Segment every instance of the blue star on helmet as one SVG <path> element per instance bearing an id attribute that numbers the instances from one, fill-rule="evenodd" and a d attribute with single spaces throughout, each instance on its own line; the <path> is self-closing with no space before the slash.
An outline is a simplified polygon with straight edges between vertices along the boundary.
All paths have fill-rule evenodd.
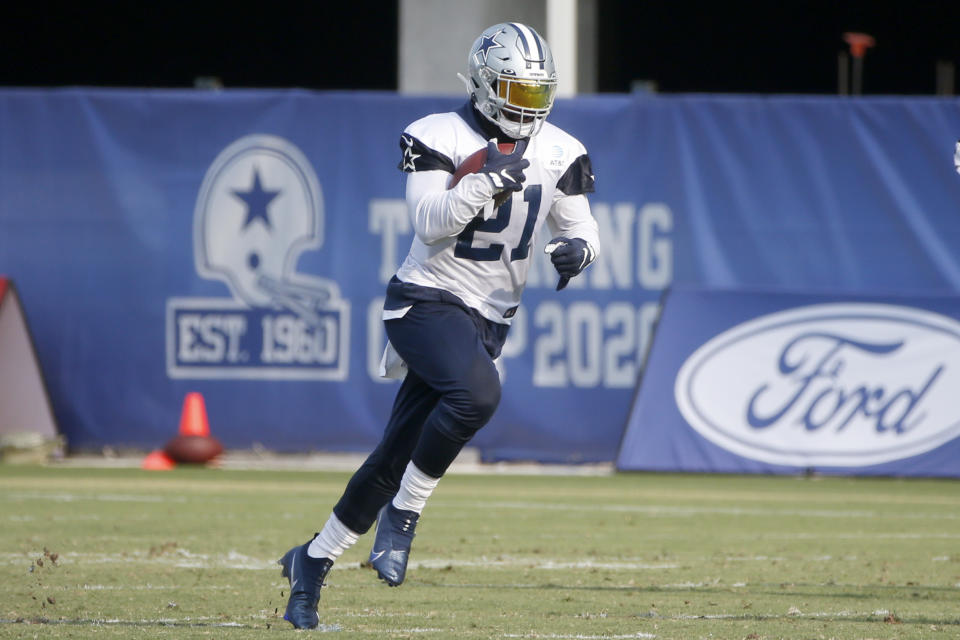
<path id="1" fill-rule="evenodd" d="M 257 219 L 262 220 L 265 226 L 269 229 L 272 227 L 268 216 L 267 207 L 281 192 L 280 190 L 272 191 L 263 189 L 260 178 L 258 169 L 254 168 L 253 183 L 248 191 L 232 190 L 233 195 L 245 202 L 247 206 L 247 210 L 246 219 L 243 225 L 244 230 Z"/>
<path id="2" fill-rule="evenodd" d="M 413 144 L 414 146 L 413 138 L 407 138 L 406 136 L 402 136 L 402 140 L 407 146 L 403 151 L 403 163 L 402 168 L 405 170 L 416 171 L 415 160 L 423 154 L 417 154 L 413 153 Z"/>
<path id="3" fill-rule="evenodd" d="M 496 40 L 497 36 L 505 31 L 501 30 L 489 36 L 485 34 L 481 36 L 481 41 L 475 53 L 476 56 L 482 56 L 483 64 L 486 64 L 489 50 L 493 48 L 506 48 Z"/>

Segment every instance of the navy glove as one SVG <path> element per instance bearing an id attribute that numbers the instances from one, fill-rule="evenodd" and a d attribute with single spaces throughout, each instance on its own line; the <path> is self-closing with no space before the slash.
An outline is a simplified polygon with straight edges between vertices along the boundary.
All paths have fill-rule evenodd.
<path id="1" fill-rule="evenodd" d="M 592 247 L 585 241 L 579 238 L 556 237 L 545 246 L 544 252 L 550 255 L 552 263 L 561 277 L 556 287 L 558 291 L 564 288 L 572 277 L 576 276 L 594 260 L 596 255 Z"/>
<path id="2" fill-rule="evenodd" d="M 517 153 L 507 154 L 501 153 L 495 139 L 488 141 L 486 161 L 477 173 L 486 173 L 494 188 L 494 194 L 517 191 L 522 190 L 522 184 L 526 178 L 523 171 L 530 164 L 528 160 L 522 158 L 522 151 Z"/>

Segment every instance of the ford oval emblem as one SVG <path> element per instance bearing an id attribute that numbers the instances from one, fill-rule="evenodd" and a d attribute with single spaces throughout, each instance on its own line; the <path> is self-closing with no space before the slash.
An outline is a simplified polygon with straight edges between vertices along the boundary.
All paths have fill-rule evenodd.
<path id="1" fill-rule="evenodd" d="M 682 365 L 675 381 L 675 399 L 682 416 L 703 437 L 737 455 L 773 464 L 812 467 L 860 467 L 910 457 L 933 449 L 960 435 L 960 322 L 939 314 L 911 307 L 868 303 L 840 303 L 806 306 L 759 317 L 723 332 L 698 348 Z"/>

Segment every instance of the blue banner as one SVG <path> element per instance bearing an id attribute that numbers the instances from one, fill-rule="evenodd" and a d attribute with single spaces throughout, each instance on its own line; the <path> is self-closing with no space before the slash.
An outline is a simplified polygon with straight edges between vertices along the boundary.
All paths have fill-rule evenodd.
<path id="1" fill-rule="evenodd" d="M 427 113 L 455 109 L 463 100 L 345 92 L 25 89 L 0 91 L 0 271 L 17 281 L 61 428 L 74 448 L 156 447 L 172 436 L 186 392 L 204 393 L 214 434 L 228 447 L 262 446 L 282 451 L 370 449 L 380 437 L 396 388 L 376 375 L 384 339 L 379 313 L 386 282 L 405 256 L 412 234 L 403 202 L 398 140 L 405 125 Z M 878 99 L 600 96 L 559 101 L 550 119 L 585 142 L 593 161 L 598 191 L 590 197 L 603 245 L 599 261 L 561 293 L 538 237 L 528 286 L 501 361 L 505 394 L 495 418 L 473 441 L 487 460 L 597 461 L 614 459 L 663 290 L 676 282 L 712 286 L 935 293 L 960 291 L 960 228 L 955 224 L 960 184 L 952 165 L 953 145 L 960 131 L 960 101 L 940 99 Z"/>
<path id="2" fill-rule="evenodd" d="M 792 473 L 800 471 L 892 475 L 960 476 L 960 415 L 956 407 L 956 391 L 960 386 L 960 297 L 874 297 L 703 290 L 680 287 L 670 292 L 618 456 L 618 469 L 631 470 Z"/>

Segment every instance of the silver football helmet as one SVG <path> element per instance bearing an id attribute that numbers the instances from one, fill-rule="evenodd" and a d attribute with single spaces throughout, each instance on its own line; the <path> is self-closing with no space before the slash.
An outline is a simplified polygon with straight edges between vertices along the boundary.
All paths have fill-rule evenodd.
<path id="1" fill-rule="evenodd" d="M 533 28 L 519 23 L 502 23 L 487 28 L 473 44 L 468 57 L 468 89 L 481 113 L 507 135 L 517 139 L 536 135 L 552 108 L 557 86 L 557 75 L 553 58 L 549 45 Z"/>

